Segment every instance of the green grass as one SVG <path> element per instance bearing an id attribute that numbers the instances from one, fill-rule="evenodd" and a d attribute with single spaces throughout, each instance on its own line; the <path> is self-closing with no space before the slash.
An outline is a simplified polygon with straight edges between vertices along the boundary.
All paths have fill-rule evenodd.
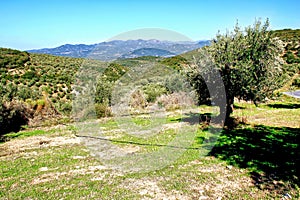
<path id="1" fill-rule="evenodd" d="M 9 133 L 4 135 L 0 137 L 0 142 L 3 142 L 8 141 L 14 138 L 20 138 L 33 136 L 38 135 L 49 134 L 49 132 L 44 130 L 34 130 L 28 131 L 24 130 L 26 131 L 21 131 L 16 133 L 14 132 Z M 52 132 L 54 131 L 50 132 L 50 133 L 54 133 Z"/>
<path id="2" fill-rule="evenodd" d="M 74 138 L 74 134 L 80 127 L 67 126 L 9 134 L 11 140 L 0 145 L 0 151 L 11 151 L 11 153 L 0 156 L 0 199 L 140 199 L 144 198 L 155 199 L 197 199 L 201 198 L 216 199 L 220 196 L 224 199 L 281 199 L 286 192 L 295 199 L 300 198 L 299 181 L 299 140 L 299 119 L 300 109 L 298 100 L 284 98 L 279 101 L 262 104 L 258 107 L 245 103 L 237 103 L 234 113 L 234 117 L 245 117 L 248 123 L 231 130 L 223 130 L 214 148 L 210 149 L 208 155 L 203 156 L 201 149 L 203 142 L 209 139 L 213 142 L 216 136 L 209 130 L 213 129 L 202 130 L 195 124 L 186 123 L 182 128 L 189 137 L 188 139 L 193 138 L 188 148 L 179 150 L 180 154 L 173 162 L 152 171 L 133 172 L 129 173 L 111 169 L 104 164 L 108 164 L 90 154 L 91 150 L 81 143 L 65 143 L 63 142 Z M 111 118 L 82 126 L 83 133 L 89 134 L 89 131 L 103 130 L 101 137 L 112 139 L 112 144 L 125 149 L 139 147 L 138 151 L 132 154 L 131 159 L 139 153 L 152 153 L 164 148 L 173 150 L 172 147 L 167 147 L 178 135 L 176 127 L 180 122 L 185 122 L 188 117 L 198 117 L 195 113 L 181 114 L 174 112 L 159 122 L 166 127 L 158 133 L 144 137 L 140 137 L 122 130 L 118 120 Z M 149 127 L 149 118 L 137 115 L 131 119 L 133 123 L 142 128 Z M 200 113 L 208 113 L 212 109 L 208 107 L 199 107 Z M 50 141 L 44 144 L 39 141 Z M 61 138 L 58 143 L 56 138 Z M 187 130 L 193 130 L 192 134 Z M 136 165 L 140 163 L 132 163 Z"/>
<path id="3" fill-rule="evenodd" d="M 63 198 L 70 199 L 85 198 L 98 199 L 102 197 L 107 200 L 110 196 L 116 198 L 120 198 L 123 194 L 125 198 L 129 190 L 120 189 L 115 186 L 117 183 L 121 181 L 116 178 L 116 182 L 112 183 L 110 181 L 111 176 L 109 170 L 105 171 L 104 170 L 88 171 L 80 170 L 83 169 L 88 168 L 88 166 L 99 165 L 98 161 L 88 156 L 87 152 L 82 150 L 82 146 L 65 146 L 40 150 L 38 155 L 31 159 L 18 158 L 11 162 L 3 163 L 1 167 L 1 179 L 8 179 L 3 190 L 4 192 L 0 194 L 2 198 L 17 199 L 24 199 L 30 197 L 41 199 L 50 199 Z M 103 174 L 104 172 L 106 180 L 100 181 L 94 181 L 94 178 Z M 82 156 L 87 158 L 81 159 L 73 159 L 72 156 Z M 44 168 L 47 167 L 48 171 L 40 171 Z M 133 196 L 132 194 L 128 194 L 128 198 Z"/>
<path id="4" fill-rule="evenodd" d="M 49 130 L 44 129 L 40 129 L 26 130 L 26 129 L 22 131 L 17 132 L 13 132 L 5 134 L 0 137 L 0 143 L 11 140 L 11 139 L 22 138 L 33 136 L 44 135 L 55 135 L 64 133 L 67 130 L 73 132 L 75 132 L 77 128 L 72 125 L 70 125 L 66 127 L 68 128 L 53 128 Z"/>
<path id="5" fill-rule="evenodd" d="M 294 98 L 283 95 L 278 100 L 269 102 L 267 103 L 261 104 L 257 107 L 253 104 L 242 102 L 237 102 L 236 104 L 237 110 L 236 108 L 232 116 L 236 117 L 240 117 L 240 118 L 244 117 L 248 120 L 249 124 L 255 125 L 259 124 L 278 127 L 289 127 L 300 128 L 300 119 L 296 116 L 300 116 L 300 101 Z"/>
<path id="6" fill-rule="evenodd" d="M 132 119 L 133 123 L 137 124 L 135 125 L 143 126 L 147 126 L 151 124 L 151 118 L 150 120 L 148 116 L 146 117 L 135 117 Z"/>
<path id="7" fill-rule="evenodd" d="M 31 131 L 23 131 L 15 133 L 14 132 L 4 135 L 9 138 L 24 137 L 32 136 L 37 135 L 46 134 L 46 131 L 42 130 L 35 130 Z"/>

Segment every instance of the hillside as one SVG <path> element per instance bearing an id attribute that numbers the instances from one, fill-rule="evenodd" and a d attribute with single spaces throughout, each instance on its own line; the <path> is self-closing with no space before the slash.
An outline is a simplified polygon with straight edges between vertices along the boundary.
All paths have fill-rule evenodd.
<path id="1" fill-rule="evenodd" d="M 283 59 L 284 59 L 286 63 L 285 64 L 286 73 L 291 77 L 290 81 L 287 82 L 283 88 L 283 90 L 295 90 L 300 88 L 300 29 L 282 29 L 284 30 L 279 30 L 271 31 L 274 37 L 278 37 L 283 41 L 284 45 L 284 50 Z"/>
<path id="2" fill-rule="evenodd" d="M 1 79 L 0 86 L 0 99 L 1 103 L 0 112 L 1 113 L 0 124 L 1 130 L 0 135 L 13 130 L 9 128 L 10 124 L 16 127 L 25 125 L 29 123 L 36 125 L 42 125 L 47 120 L 58 117 L 69 116 L 71 112 L 73 95 L 81 92 L 87 87 L 84 80 L 90 81 L 91 74 L 97 76 L 103 73 L 103 76 L 107 76 L 106 81 L 114 81 L 118 76 L 119 70 L 126 70 L 130 67 L 135 66 L 139 66 L 139 63 L 143 63 L 152 60 L 161 59 L 156 57 L 143 57 L 135 59 L 119 60 L 115 62 L 119 64 L 104 63 L 96 60 L 87 60 L 79 58 L 75 58 L 23 52 L 4 48 L 0 48 L 0 75 Z M 77 82 L 75 88 L 74 83 L 76 79 L 75 74 L 79 80 L 84 82 Z M 14 119 L 16 115 L 20 115 L 20 118 Z M 13 131 L 18 131 L 18 128 L 14 128 Z M 21 111 L 15 112 L 16 109 Z M 36 123 L 35 119 L 39 119 Z"/>
<path id="3" fill-rule="evenodd" d="M 275 37 L 279 37 L 282 41 L 287 42 L 299 42 L 300 38 L 300 29 L 284 29 L 280 30 L 275 30 L 271 31 L 272 35 L 273 33 Z"/>
<path id="4" fill-rule="evenodd" d="M 4 48 L 0 48 L 0 75 L 1 79 L 0 88 L 0 103 L 1 101 L 0 110 L 1 114 L 0 123 L 1 131 L 0 135 L 6 132 L 17 131 L 24 125 L 28 125 L 29 121 L 32 125 L 39 126 L 48 120 L 58 117 L 60 118 L 65 115 L 69 115 L 71 108 L 71 104 L 72 94 L 71 94 L 74 75 L 81 65 L 84 59 L 61 57 L 48 55 L 30 54 L 26 52 L 22 52 Z"/>
<path id="5" fill-rule="evenodd" d="M 57 102 L 58 100 L 67 102 L 71 100 L 71 86 L 73 82 L 74 75 L 81 65 L 84 59 L 52 56 L 51 55 L 31 54 L 24 52 L 0 48 L 1 62 L 0 61 L 1 69 L 1 84 L 16 86 L 18 86 L 17 95 L 20 100 L 25 100 L 29 98 L 36 99 L 40 97 L 42 91 L 46 91 L 53 102 Z"/>

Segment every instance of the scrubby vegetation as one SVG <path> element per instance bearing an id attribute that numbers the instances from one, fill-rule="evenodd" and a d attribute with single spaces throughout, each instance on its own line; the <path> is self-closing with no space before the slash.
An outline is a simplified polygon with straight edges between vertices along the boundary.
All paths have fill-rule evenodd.
<path id="1" fill-rule="evenodd" d="M 284 47 L 284 51 L 282 56 L 286 63 L 283 65 L 284 69 L 284 76 L 288 76 L 292 78 L 290 82 L 288 82 L 289 86 L 284 88 L 293 90 L 298 89 L 300 88 L 299 86 L 300 78 L 299 76 L 300 72 L 300 29 L 294 29 L 296 30 L 288 29 L 284 29 L 282 30 L 271 31 L 274 37 L 278 37 L 279 39 L 283 41 Z"/>
<path id="2" fill-rule="evenodd" d="M 12 131 L 20 130 L 21 126 L 26 125 L 30 122 L 34 123 L 33 118 L 39 118 L 43 121 L 38 122 L 42 124 L 45 119 L 50 119 L 58 116 L 58 112 L 62 115 L 69 115 L 71 110 L 71 103 L 72 97 L 71 93 L 74 76 L 83 61 L 82 59 L 66 58 L 47 55 L 29 54 L 26 52 L 2 48 L 0 51 L 0 71 L 1 81 L 0 85 L 1 109 L 1 121 L 0 119 L 1 134 Z M 51 113 L 56 112 L 55 117 L 52 113 L 50 117 L 49 112 Z"/>
<path id="3" fill-rule="evenodd" d="M 20 124 L 28 124 L 28 122 L 33 122 L 32 117 L 36 116 L 42 110 L 51 110 L 46 107 L 54 109 L 57 116 L 70 116 L 72 109 L 72 99 L 75 91 L 80 93 L 84 88 L 78 83 L 73 83 L 76 79 L 76 73 L 86 60 L 81 59 L 38 54 L 32 54 L 10 49 L 1 48 L 0 52 L 1 102 L 1 122 L 8 124 L 7 120 L 18 114 L 23 113 L 23 111 L 14 112 L 15 108 L 21 109 L 27 114 L 23 116 Z M 180 56 L 176 56 L 169 58 L 163 58 L 147 56 L 133 59 L 118 60 L 111 64 L 100 64 L 106 68 L 105 72 L 95 68 L 100 66 L 96 63 L 91 63 L 96 61 L 89 61 L 88 65 L 93 66 L 98 74 L 102 74 L 97 81 L 97 85 L 95 93 L 95 106 L 94 108 L 98 117 L 111 116 L 111 93 L 116 81 L 120 79 L 127 71 L 137 66 L 147 65 L 147 63 L 155 63 L 166 66 L 175 71 L 173 76 L 159 78 L 161 71 L 151 72 L 153 77 L 145 77 L 140 79 L 137 84 L 141 86 L 133 95 L 139 99 L 138 101 L 131 100 L 132 106 L 145 108 L 155 103 L 161 104 L 163 101 L 166 105 L 166 98 L 173 105 L 177 97 L 184 95 L 179 93 L 184 90 L 181 86 L 182 82 L 178 81 L 178 75 L 184 71 L 198 51 L 192 51 Z M 300 82 L 299 72 L 300 68 L 299 59 L 299 30 L 295 30 L 285 29 L 286 30 L 270 31 L 271 35 L 278 38 L 283 41 L 284 51 L 281 55 L 285 62 L 282 67 L 281 82 L 286 84 L 284 90 L 299 88 Z M 20 129 L 11 129 L 3 128 L 4 132 Z M 209 104 L 210 100 L 201 102 Z M 46 119 L 39 114 L 41 120 Z M 206 50 L 212 47 L 205 47 Z M 168 108 L 179 106 L 174 105 Z M 245 93 L 245 96 L 250 96 Z"/>

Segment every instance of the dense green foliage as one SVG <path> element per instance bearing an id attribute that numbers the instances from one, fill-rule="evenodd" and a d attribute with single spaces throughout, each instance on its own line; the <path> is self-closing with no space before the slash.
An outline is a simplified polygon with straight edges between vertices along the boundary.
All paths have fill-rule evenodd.
<path id="1" fill-rule="evenodd" d="M 122 77 L 128 70 L 128 68 L 116 63 L 111 63 L 100 76 L 98 79 L 97 85 L 95 93 L 95 109 L 97 117 L 107 117 L 111 115 L 111 113 L 109 108 L 111 105 L 113 87 L 114 87 L 116 81 Z"/>
<path id="2" fill-rule="evenodd" d="M 183 69 L 183 66 L 188 64 L 188 62 L 186 58 L 179 55 L 177 56 L 175 56 L 170 58 L 166 58 L 159 62 L 173 68 L 174 69 L 179 71 Z"/>
<path id="3" fill-rule="evenodd" d="M 263 25 L 259 20 L 252 26 L 247 27 L 243 32 L 237 24 L 234 30 L 223 35 L 218 34 L 207 49 L 215 66 L 214 67 L 221 75 L 224 84 L 226 97 L 220 97 L 226 99 L 226 110 L 221 107 L 221 113 L 226 113 L 226 120 L 232 111 L 234 101 L 234 97 L 245 100 L 251 100 L 255 103 L 264 100 L 272 95 L 274 91 L 280 87 L 282 82 L 281 78 L 283 73 L 282 67 L 283 61 L 280 56 L 283 51 L 283 45 L 281 41 L 273 37 L 268 30 L 269 24 L 267 20 Z M 209 70 L 210 66 L 200 64 L 204 60 L 200 58 L 200 60 L 196 60 L 196 66 L 201 66 L 199 71 L 195 70 L 195 75 L 191 77 L 194 84 L 199 95 L 209 99 L 209 93 L 206 84 L 203 84 L 201 77 L 206 76 L 213 81 L 214 78 L 209 74 Z"/>
<path id="4" fill-rule="evenodd" d="M 157 97 L 159 97 L 164 94 L 166 94 L 168 93 L 167 88 L 163 85 L 153 83 L 146 85 L 142 88 L 142 90 L 146 97 L 147 102 L 151 102 L 151 103 L 155 102 L 155 99 L 156 101 Z"/>

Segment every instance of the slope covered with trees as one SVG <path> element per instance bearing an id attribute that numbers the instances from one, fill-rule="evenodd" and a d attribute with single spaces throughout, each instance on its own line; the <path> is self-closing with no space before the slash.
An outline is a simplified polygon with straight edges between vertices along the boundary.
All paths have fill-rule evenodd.
<path id="1" fill-rule="evenodd" d="M 0 121 L 1 133 L 19 130 L 21 125 L 25 125 L 36 116 L 43 120 L 50 111 L 56 110 L 55 113 L 68 114 L 71 110 L 71 101 L 72 97 L 71 92 L 72 88 L 71 87 L 76 71 L 80 66 L 83 60 L 81 59 L 57 57 L 56 56 L 32 54 L 11 49 L 1 48 L 0 51 L 0 101 L 1 105 L 0 114 Z"/>

